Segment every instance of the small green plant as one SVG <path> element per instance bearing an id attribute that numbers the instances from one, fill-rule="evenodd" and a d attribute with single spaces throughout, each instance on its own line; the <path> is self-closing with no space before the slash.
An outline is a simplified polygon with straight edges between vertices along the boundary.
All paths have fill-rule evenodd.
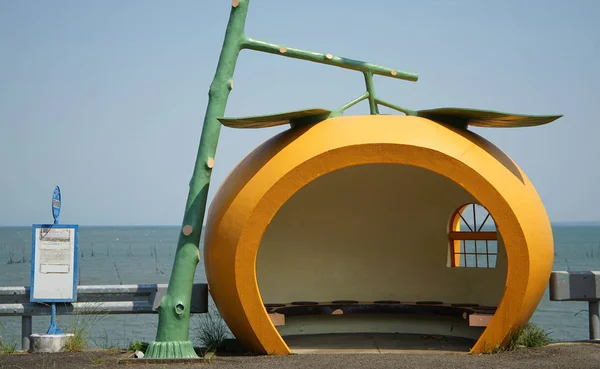
<path id="1" fill-rule="evenodd" d="M 140 351 L 144 353 L 145 353 L 149 343 L 140 341 L 134 341 L 136 342 L 131 342 L 127 350 L 133 352 Z"/>
<path id="2" fill-rule="evenodd" d="M 0 342 L 0 353 L 5 354 L 11 354 L 15 352 L 16 350 L 16 344 L 13 343 L 7 344 L 3 342 Z"/>
<path id="3" fill-rule="evenodd" d="M 0 353 L 5 354 L 11 354 L 15 352 L 16 350 L 16 343 L 8 343 L 0 334 Z M 1 322 L 0 325 L 0 333 L 5 331 L 4 326 Z"/>
<path id="4" fill-rule="evenodd" d="M 102 359 L 92 359 L 92 364 L 94 365 L 98 365 L 102 364 L 103 360 L 102 362 Z"/>
<path id="5" fill-rule="evenodd" d="M 526 326 L 515 331 L 510 340 L 506 348 L 507 351 L 513 351 L 520 347 L 540 347 L 545 346 L 552 342 L 550 335 L 552 332 L 543 329 L 533 323 L 528 323 Z"/>
<path id="6" fill-rule="evenodd" d="M 221 317 L 217 309 L 212 305 L 211 305 L 208 312 L 200 315 L 196 328 L 194 328 L 195 338 L 198 343 L 204 348 L 205 352 L 216 352 L 221 347 L 223 342 L 229 335 L 228 327 L 227 326 Z"/>
<path id="7" fill-rule="evenodd" d="M 488 354 L 496 354 L 498 353 L 514 351 L 522 347 L 543 347 L 553 342 L 550 336 L 552 332 L 543 329 L 533 323 L 528 323 L 525 327 L 515 330 L 512 335 L 507 345 L 504 347 L 497 345 L 493 347 L 485 347 L 481 352 Z"/>

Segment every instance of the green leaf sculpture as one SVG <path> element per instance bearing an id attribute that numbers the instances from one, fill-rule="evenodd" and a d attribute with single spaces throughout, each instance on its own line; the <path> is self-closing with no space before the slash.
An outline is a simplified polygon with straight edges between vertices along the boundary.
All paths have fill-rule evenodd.
<path id="1" fill-rule="evenodd" d="M 309 109 L 287 112 L 278 114 L 259 116 L 232 118 L 217 118 L 223 125 L 232 128 L 263 128 L 289 124 L 293 126 L 301 124 L 311 124 L 320 122 L 328 118 L 332 111 L 319 108 L 315 108 L 313 109 Z"/>
<path id="2" fill-rule="evenodd" d="M 439 123 L 447 124 L 465 129 L 470 126 L 493 128 L 508 128 L 538 126 L 550 123 L 563 115 L 543 115 L 545 116 L 515 114 L 484 110 L 460 108 L 438 108 L 434 109 L 407 112 L 409 116 L 414 115 L 432 120 Z M 293 126 L 318 123 L 330 117 L 332 111 L 320 108 L 314 108 L 269 115 L 233 118 L 217 118 L 223 125 L 232 128 L 263 128 L 289 124 Z"/>
<path id="3" fill-rule="evenodd" d="M 527 127 L 548 124 L 563 116 L 561 115 L 550 115 L 542 116 L 514 114 L 483 110 L 459 108 L 437 108 L 439 109 L 421 110 L 416 112 L 416 115 L 425 118 L 438 122 L 464 128 L 471 126 L 494 128 Z"/>

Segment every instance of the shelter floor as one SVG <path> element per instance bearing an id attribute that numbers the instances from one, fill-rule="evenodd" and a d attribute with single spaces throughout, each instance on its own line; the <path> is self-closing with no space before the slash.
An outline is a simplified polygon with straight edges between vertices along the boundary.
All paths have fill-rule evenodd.
<path id="1" fill-rule="evenodd" d="M 294 354 L 324 354 L 347 353 L 363 353 L 386 354 L 392 353 L 405 354 L 415 353 L 444 354 L 467 354 L 475 343 L 474 340 L 456 337 L 393 333 L 341 333 L 337 334 L 323 334 L 284 336 L 283 338 Z"/>

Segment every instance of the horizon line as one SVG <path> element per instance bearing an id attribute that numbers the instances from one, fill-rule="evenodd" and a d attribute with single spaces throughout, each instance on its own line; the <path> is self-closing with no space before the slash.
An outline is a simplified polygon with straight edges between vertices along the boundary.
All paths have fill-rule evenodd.
<path id="1" fill-rule="evenodd" d="M 97 228 L 134 228 L 139 227 L 148 228 L 152 227 L 169 228 L 177 228 L 182 226 L 180 225 L 172 225 L 166 224 L 160 225 L 154 224 L 144 225 L 140 224 L 134 225 L 129 224 L 121 225 L 100 225 L 88 224 L 66 223 L 59 223 L 59 225 L 67 225 L 76 224 L 80 227 Z M 552 226 L 568 225 L 591 226 L 600 226 L 600 220 L 593 220 L 588 221 L 576 220 L 564 220 L 562 221 L 552 221 L 550 222 Z M 33 223 L 30 225 L 0 225 L 0 228 L 30 228 L 35 224 Z M 41 224 L 53 224 L 51 223 L 34 223 L 38 225 Z M 207 224 L 203 224 L 202 227 L 205 228 Z"/>

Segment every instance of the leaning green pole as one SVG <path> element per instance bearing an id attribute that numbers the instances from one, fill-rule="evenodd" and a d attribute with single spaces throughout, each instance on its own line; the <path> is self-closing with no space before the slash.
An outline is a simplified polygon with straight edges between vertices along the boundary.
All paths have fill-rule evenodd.
<path id="1" fill-rule="evenodd" d="M 373 74 L 411 81 L 417 81 L 418 75 L 361 61 L 325 54 L 290 48 L 246 37 L 244 29 L 250 0 L 232 0 L 232 7 L 215 75 L 210 87 L 208 100 L 198 152 L 191 181 L 180 235 L 168 288 L 159 306 L 159 320 L 156 340 L 149 345 L 145 358 L 193 358 L 198 357 L 189 338 L 189 328 L 191 297 L 194 275 L 199 259 L 199 246 L 206 207 L 211 174 L 221 126 L 217 119 L 224 116 L 227 100 L 233 85 L 233 76 L 239 52 L 243 49 L 248 49 L 364 72 L 367 83 L 367 92 L 358 100 L 350 104 L 354 104 L 363 99 L 369 98 L 372 114 L 378 112 L 374 106 L 375 97 L 372 79 Z"/>
<path id="2" fill-rule="evenodd" d="M 199 261 L 199 247 L 211 173 L 218 141 L 221 125 L 217 118 L 224 115 L 228 97 L 233 85 L 233 74 L 244 36 L 244 27 L 248 9 L 249 0 L 234 0 L 216 72 L 209 91 L 209 97 L 197 156 L 188 194 L 182 228 L 180 233 L 173 267 L 167 291 L 159 306 L 159 321 L 156 340 L 149 345 L 146 354 L 147 358 L 192 358 L 197 357 L 189 337 L 189 329 L 191 294 L 196 266 Z"/>

